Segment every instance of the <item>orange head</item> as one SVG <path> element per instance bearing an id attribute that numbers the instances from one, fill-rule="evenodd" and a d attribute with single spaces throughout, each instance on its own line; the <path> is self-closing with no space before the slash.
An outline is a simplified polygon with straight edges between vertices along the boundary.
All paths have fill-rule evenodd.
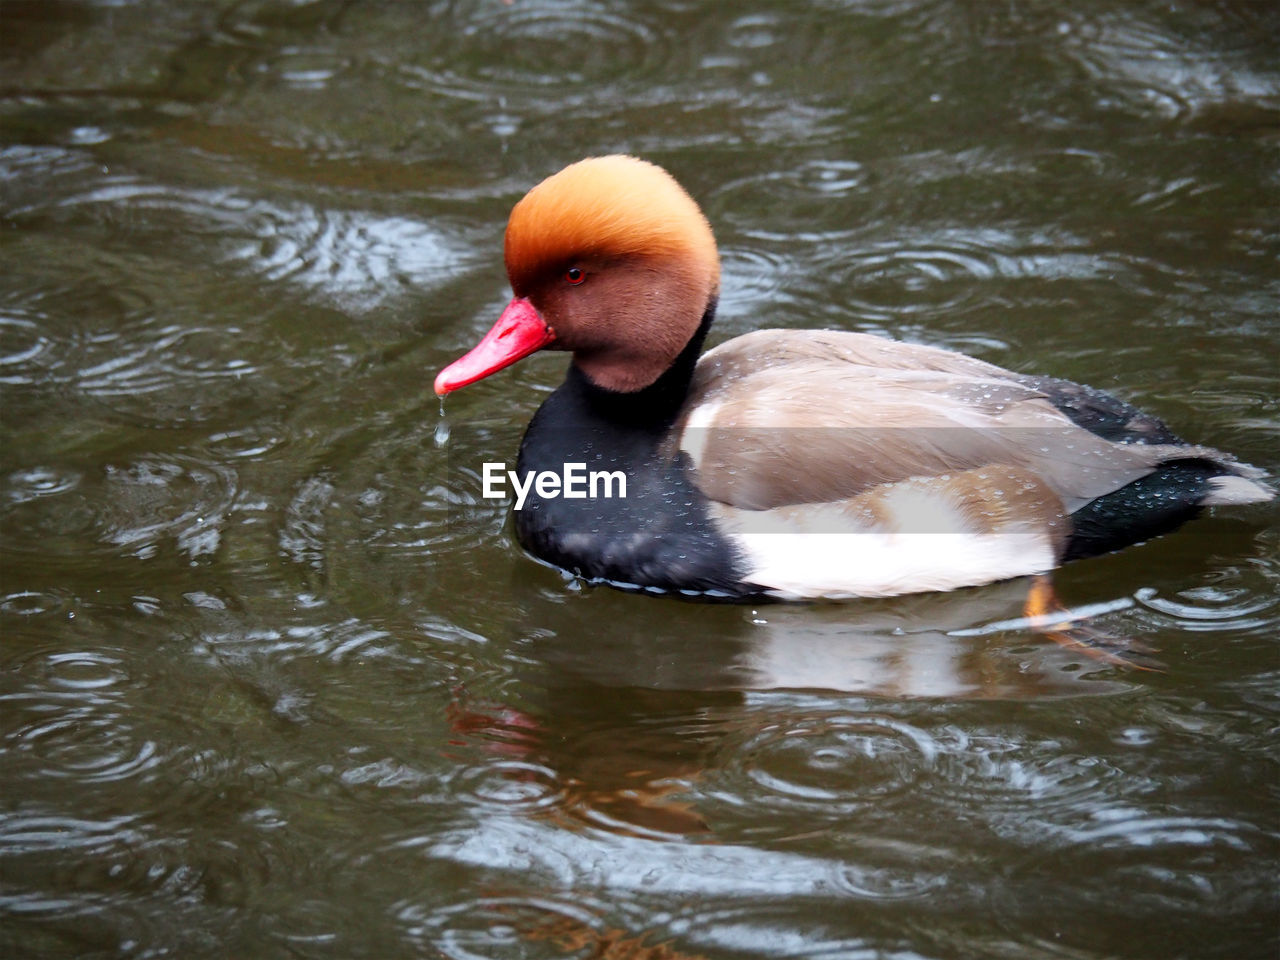
<path id="1" fill-rule="evenodd" d="M 546 345 L 573 351 L 575 364 L 598 386 L 628 393 L 652 384 L 673 362 L 693 336 L 719 286 L 719 261 L 712 230 L 695 202 L 663 168 L 629 156 L 615 155 L 581 160 L 536 185 L 513 209 L 505 235 L 505 262 L 515 298 L 479 346 L 440 374 L 435 389 L 443 394 L 482 377 Z"/>

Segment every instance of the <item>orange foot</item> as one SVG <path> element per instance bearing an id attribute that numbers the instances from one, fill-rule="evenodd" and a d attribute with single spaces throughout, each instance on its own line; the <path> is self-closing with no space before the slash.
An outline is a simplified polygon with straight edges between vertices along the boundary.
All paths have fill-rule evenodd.
<path id="1" fill-rule="evenodd" d="M 1117 636 L 1074 621 L 1073 614 L 1059 601 L 1048 575 L 1034 577 L 1023 610 L 1033 629 L 1065 647 L 1077 650 L 1086 655 L 1104 662 L 1128 668 L 1149 671 L 1164 671 L 1164 665 L 1149 655 L 1155 652 L 1154 648 L 1134 639 Z"/>

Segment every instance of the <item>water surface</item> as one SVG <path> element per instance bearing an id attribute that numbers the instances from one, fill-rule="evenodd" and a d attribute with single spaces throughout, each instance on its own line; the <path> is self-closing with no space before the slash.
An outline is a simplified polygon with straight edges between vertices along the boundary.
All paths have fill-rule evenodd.
<path id="1" fill-rule="evenodd" d="M 1018 625 L 1025 584 L 845 605 L 722 607 L 587 588 L 525 557 L 510 539 L 504 504 L 478 498 L 481 462 L 512 459 L 521 427 L 563 373 L 563 356 L 542 355 L 449 398 L 444 421 L 430 379 L 488 328 L 508 296 L 499 254 L 507 210 L 537 180 L 583 155 L 630 151 L 667 165 L 703 204 L 723 248 L 724 293 L 714 341 L 764 326 L 835 327 L 957 348 L 1011 368 L 1090 381 L 1166 418 L 1178 432 L 1280 473 L 1280 15 L 1255 2 L 944 3 L 927 0 L 697 2 L 9 2 L 0 5 L 0 951 L 11 957 L 1264 958 L 1279 950 L 1280 774 L 1278 770 L 1280 573 L 1275 505 L 1218 512 L 1153 543 L 1062 569 L 1058 590 L 1108 631 L 1158 647 L 1165 672 L 1126 672 L 1050 643 Z"/>

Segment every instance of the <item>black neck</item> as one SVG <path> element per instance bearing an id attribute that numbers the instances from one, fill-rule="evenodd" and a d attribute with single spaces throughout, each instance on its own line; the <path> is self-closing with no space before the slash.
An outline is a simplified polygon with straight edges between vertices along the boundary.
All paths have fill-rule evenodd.
<path id="1" fill-rule="evenodd" d="M 713 297 L 708 304 L 698 328 L 688 343 L 673 363 L 653 384 L 634 392 L 622 392 L 605 389 L 594 384 L 575 365 L 571 364 L 565 382 L 584 395 L 595 412 L 609 419 L 630 425 L 659 427 L 664 428 L 673 422 L 688 394 L 694 370 L 706 336 L 713 321 L 718 299 Z"/>

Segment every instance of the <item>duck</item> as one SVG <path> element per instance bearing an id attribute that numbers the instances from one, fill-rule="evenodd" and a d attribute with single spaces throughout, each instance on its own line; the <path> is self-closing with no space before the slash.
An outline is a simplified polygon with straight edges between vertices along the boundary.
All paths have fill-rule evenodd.
<path id="1" fill-rule="evenodd" d="M 1273 498 L 1263 471 L 1219 450 L 1179 438 L 1164 422 L 1106 391 L 1052 376 L 1021 374 L 945 348 L 845 330 L 760 329 L 703 350 L 720 294 L 720 260 L 711 225 L 692 196 L 663 167 L 632 156 L 608 155 L 577 161 L 535 185 L 513 208 L 505 230 L 504 259 L 513 297 L 477 346 L 439 372 L 433 387 L 441 398 L 544 349 L 572 354 L 564 381 L 536 410 L 520 443 L 515 474 L 527 480 L 528 498 L 513 514 L 516 538 L 531 555 L 586 581 L 644 591 L 729 600 L 845 599 L 955 590 L 1024 577 L 1039 585 L 1060 564 L 1117 550 L 1171 531 L 1208 507 L 1257 503 Z M 562 474 L 567 466 L 624 479 L 625 496 L 569 495 L 569 487 L 528 483 L 530 474 Z M 1044 614 L 1053 609 L 1050 590 L 1027 609 Z"/>

